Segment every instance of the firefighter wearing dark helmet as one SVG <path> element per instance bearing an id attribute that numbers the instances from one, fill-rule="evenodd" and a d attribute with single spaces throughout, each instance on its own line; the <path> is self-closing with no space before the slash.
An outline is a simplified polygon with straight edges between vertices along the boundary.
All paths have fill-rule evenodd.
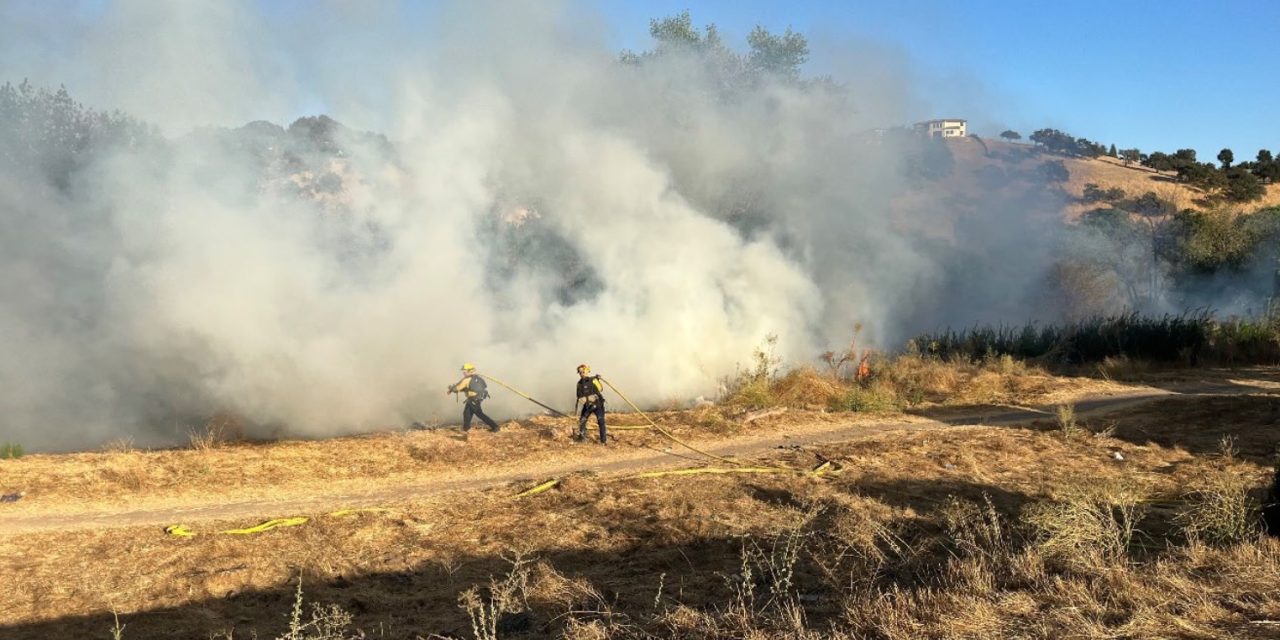
<path id="1" fill-rule="evenodd" d="M 576 439 L 580 441 L 586 440 L 586 424 L 591 414 L 595 415 L 599 430 L 599 444 L 605 444 L 607 440 L 603 391 L 603 385 L 598 375 L 592 377 L 590 367 L 584 363 L 576 367 L 579 375 L 576 391 L 577 401 L 583 402 L 578 422 L 578 431 Z"/>

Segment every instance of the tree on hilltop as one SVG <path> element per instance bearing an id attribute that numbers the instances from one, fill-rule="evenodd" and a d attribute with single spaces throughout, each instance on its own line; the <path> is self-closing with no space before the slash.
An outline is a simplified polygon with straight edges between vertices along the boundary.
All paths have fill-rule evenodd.
<path id="1" fill-rule="evenodd" d="M 806 38 L 788 27 L 782 35 L 771 34 L 765 27 L 757 25 L 748 36 L 748 42 L 750 49 L 748 60 L 751 67 L 760 71 L 794 79 L 799 76 L 799 69 L 809 58 L 809 49 Z"/>
<path id="2" fill-rule="evenodd" d="M 1243 203 L 1261 199 L 1265 193 L 1265 188 L 1255 175 L 1241 167 L 1229 168 L 1225 173 L 1226 183 L 1222 190 L 1225 197 L 1230 201 Z"/>
<path id="3" fill-rule="evenodd" d="M 1234 156 L 1232 150 L 1228 148 L 1223 148 L 1216 157 L 1222 165 L 1222 169 L 1225 170 L 1230 169 L 1231 164 L 1234 160 Z"/>
<path id="4" fill-rule="evenodd" d="M 1252 171 L 1253 175 L 1264 182 L 1273 182 L 1280 181 L 1280 161 L 1273 157 L 1272 152 L 1266 149 L 1261 149 L 1258 152 Z"/>
<path id="5" fill-rule="evenodd" d="M 788 28 L 781 34 L 773 33 L 763 26 L 756 26 L 747 37 L 748 50 L 745 55 L 735 52 L 723 41 L 716 26 L 712 23 L 700 30 L 693 23 L 690 12 L 686 10 L 678 14 L 650 21 L 650 34 L 655 43 L 654 49 L 639 54 L 624 50 L 619 57 L 624 64 L 638 65 L 668 56 L 688 56 L 700 61 L 728 94 L 756 87 L 760 78 L 771 77 L 795 83 L 806 84 L 816 81 L 802 79 L 800 67 L 809 59 L 809 46 L 805 36 Z M 819 77 L 816 82 L 821 84 L 824 79 Z"/>
<path id="6" fill-rule="evenodd" d="M 1005 130 L 999 134 L 1000 137 L 1005 139 L 1011 142 L 1016 141 L 1021 139 L 1022 137 L 1018 132 L 1011 130 Z"/>
<path id="7" fill-rule="evenodd" d="M 1107 148 L 1102 145 L 1082 137 L 1077 138 L 1056 129 L 1042 129 L 1034 132 L 1029 136 L 1029 140 L 1035 144 L 1051 152 L 1064 155 L 1095 158 L 1105 153 Z"/>

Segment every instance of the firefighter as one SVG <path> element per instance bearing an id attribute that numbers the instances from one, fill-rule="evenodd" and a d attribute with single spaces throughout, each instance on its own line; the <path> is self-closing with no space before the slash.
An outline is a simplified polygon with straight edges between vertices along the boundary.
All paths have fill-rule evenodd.
<path id="1" fill-rule="evenodd" d="M 491 432 L 499 432 L 499 425 L 483 412 L 481 405 L 483 401 L 489 397 L 485 380 L 477 373 L 473 364 L 467 363 L 462 366 L 463 378 L 455 384 L 449 386 L 447 393 L 463 393 L 465 398 L 462 429 L 465 434 L 470 429 L 473 416 L 479 417 L 481 421 L 488 425 Z"/>
<path id="2" fill-rule="evenodd" d="M 599 443 L 604 445 L 607 441 L 607 436 L 605 418 L 605 404 L 603 394 L 603 385 L 599 376 L 592 376 L 590 367 L 586 364 L 580 364 L 577 368 L 579 379 L 576 390 L 577 401 L 582 401 L 583 405 L 579 416 L 577 441 L 586 441 L 586 424 L 591 414 L 595 415 L 599 430 Z"/>

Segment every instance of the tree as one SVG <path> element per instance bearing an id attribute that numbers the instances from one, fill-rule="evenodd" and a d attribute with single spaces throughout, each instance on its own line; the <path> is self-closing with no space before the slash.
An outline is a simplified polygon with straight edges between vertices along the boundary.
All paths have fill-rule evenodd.
<path id="1" fill-rule="evenodd" d="M 1069 179 L 1070 175 L 1069 171 L 1062 160 L 1057 160 L 1053 161 L 1046 161 L 1039 166 L 1038 170 L 1043 178 L 1050 183 L 1060 183 L 1065 182 Z"/>
<path id="2" fill-rule="evenodd" d="M 1041 129 L 1032 133 L 1029 138 L 1033 143 L 1051 152 L 1065 155 L 1081 157 L 1097 157 L 1107 153 L 1107 147 L 1101 144 L 1082 137 L 1077 138 L 1056 129 Z"/>
<path id="3" fill-rule="evenodd" d="M 765 27 L 757 25 L 748 36 L 748 42 L 750 49 L 748 60 L 752 68 L 787 78 L 797 78 L 799 74 L 799 67 L 808 60 L 809 50 L 806 38 L 788 27 L 782 35 L 773 35 Z"/>
<path id="4" fill-rule="evenodd" d="M 1128 166 L 1132 164 L 1141 162 L 1141 154 L 1139 149 L 1135 148 L 1131 149 L 1125 149 L 1120 151 L 1120 155 L 1125 165 Z"/>
<path id="5" fill-rule="evenodd" d="M 1151 280 L 1148 274 L 1150 267 L 1149 252 L 1147 248 L 1147 232 L 1133 217 L 1130 212 L 1112 207 L 1091 210 L 1082 215 L 1077 226 L 1069 237 L 1075 240 L 1072 255 L 1076 259 L 1103 266 L 1115 274 L 1118 287 L 1122 289 L 1130 307 L 1137 307 L 1143 303 L 1142 284 Z"/>
<path id="6" fill-rule="evenodd" d="M 1102 144 L 1092 141 L 1086 138 L 1081 137 L 1075 139 L 1074 143 L 1069 150 L 1074 155 L 1095 158 L 1106 154 L 1107 150 Z"/>
<path id="7" fill-rule="evenodd" d="M 1050 151 L 1057 152 L 1065 152 L 1070 146 L 1071 137 L 1055 129 L 1041 129 L 1034 132 L 1029 136 L 1029 141 Z"/>
<path id="8" fill-rule="evenodd" d="M 1148 155 L 1143 164 L 1158 171 L 1174 171 L 1176 163 L 1172 155 L 1157 151 Z"/>
<path id="9" fill-rule="evenodd" d="M 1213 165 L 1209 163 L 1192 162 L 1179 165 L 1176 170 L 1180 180 L 1209 192 L 1218 191 L 1226 186 L 1226 177 L 1224 172 L 1220 171 Z"/>
<path id="10" fill-rule="evenodd" d="M 1229 200 L 1235 202 L 1248 202 L 1260 199 L 1265 193 L 1265 188 L 1256 176 L 1240 167 L 1236 167 L 1225 171 L 1226 183 L 1222 194 Z"/>
<path id="11" fill-rule="evenodd" d="M 1115 143 L 1111 144 L 1107 155 L 1113 158 L 1118 158 L 1118 152 Z"/>
<path id="12" fill-rule="evenodd" d="M 675 15 L 650 21 L 650 33 L 655 42 L 654 49 L 639 54 L 624 50 L 618 58 L 623 64 L 639 66 L 649 61 L 670 56 L 684 56 L 692 64 L 702 66 L 712 83 L 724 98 L 733 99 L 758 88 L 760 79 L 769 76 L 813 89 L 835 86 L 831 78 L 801 79 L 800 68 L 809 58 L 809 46 L 805 37 L 789 28 L 779 36 L 759 25 L 748 35 L 749 50 L 745 56 L 735 52 L 724 43 L 716 26 L 711 24 L 699 31 L 687 10 Z"/>
<path id="13" fill-rule="evenodd" d="M 64 86 L 55 91 L 37 87 L 24 80 L 17 87 L 7 82 L 0 86 L 0 169 L 9 166 L 44 172 L 59 188 L 68 186 L 67 181 L 74 172 L 87 165 L 97 155 L 115 149 L 135 150 L 162 142 L 162 138 L 154 127 L 119 112 L 100 112 L 86 107 L 72 98 Z"/>
<path id="14" fill-rule="evenodd" d="M 1022 137 L 1018 132 L 1011 130 L 1005 130 L 999 134 L 1000 137 L 1005 139 L 1011 142 L 1016 141 L 1021 139 Z"/>
<path id="15" fill-rule="evenodd" d="M 1265 182 L 1274 182 L 1280 180 L 1280 161 L 1274 158 L 1271 151 L 1262 148 L 1257 155 L 1257 160 L 1252 168 L 1252 172 L 1256 177 Z"/>
<path id="16" fill-rule="evenodd" d="M 1087 203 L 1096 203 L 1100 202 L 1117 203 L 1125 198 L 1125 192 L 1120 187 L 1115 187 L 1107 189 L 1103 189 L 1095 183 L 1089 183 L 1085 185 L 1083 192 L 1082 200 Z"/>
<path id="17" fill-rule="evenodd" d="M 1159 270 L 1161 242 L 1169 221 L 1177 210 L 1175 204 L 1161 197 L 1153 191 L 1149 191 L 1138 197 L 1126 200 L 1118 204 L 1120 208 L 1137 216 L 1147 226 L 1150 244 L 1150 258 L 1148 268 L 1148 299 L 1154 301 L 1159 290 Z"/>
<path id="18" fill-rule="evenodd" d="M 1224 212 L 1206 212 L 1187 210 L 1176 215 L 1171 222 L 1169 254 L 1170 262 L 1182 268 L 1203 273 L 1212 273 L 1221 269 L 1240 269 L 1248 263 L 1260 241 L 1264 240 L 1263 234 L 1254 229 L 1253 216 L 1231 215 Z"/>
<path id="19" fill-rule="evenodd" d="M 713 25 L 708 26 L 708 38 L 704 41 L 702 37 L 694 27 L 689 11 L 685 10 L 679 14 L 661 19 L 651 19 L 650 24 L 650 34 L 658 44 L 657 48 L 660 53 L 665 49 L 700 49 L 718 43 L 718 36 Z"/>
<path id="20" fill-rule="evenodd" d="M 1233 152 L 1228 148 L 1223 148 L 1216 157 L 1222 165 L 1222 169 L 1226 170 L 1230 168 L 1231 164 L 1234 160 Z"/>

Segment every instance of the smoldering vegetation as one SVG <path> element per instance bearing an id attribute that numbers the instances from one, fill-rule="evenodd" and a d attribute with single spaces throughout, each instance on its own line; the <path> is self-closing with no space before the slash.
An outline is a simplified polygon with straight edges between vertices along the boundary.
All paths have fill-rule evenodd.
<path id="1" fill-rule="evenodd" d="M 862 73 L 815 78 L 804 70 L 811 51 L 802 34 L 757 29 L 740 46 L 684 14 L 653 21 L 648 51 L 617 53 L 583 30 L 593 22 L 576 5 L 446 5 L 433 12 L 423 38 L 397 39 L 385 59 L 338 62 L 324 47 L 344 50 L 360 37 L 315 26 L 340 22 L 323 8 L 283 48 L 266 56 L 261 17 L 249 6 L 166 7 L 162 13 L 180 32 L 119 30 L 148 16 L 145 4 L 108 6 L 107 19 L 87 27 L 91 48 L 35 69 L 77 80 L 70 92 L 14 61 L 0 67 L 16 81 L 0 91 L 0 300 L 0 412 L 6 437 L 37 449 L 81 447 L 129 433 L 141 444 L 169 442 L 217 412 L 240 415 L 252 435 L 322 436 L 395 426 L 454 411 L 440 390 L 462 361 L 472 361 L 544 398 L 564 397 L 573 365 L 586 360 L 644 403 L 715 394 L 718 381 L 769 334 L 779 335 L 778 353 L 792 363 L 810 360 L 861 321 L 870 342 L 890 349 L 918 331 L 983 322 L 1054 321 L 1084 304 L 1059 304 L 1063 284 L 1098 293 L 1088 304 L 1135 309 L 1187 303 L 1197 295 L 1164 296 L 1166 260 L 1126 271 L 1124 235 L 1063 230 L 1061 176 L 1035 163 L 1011 164 L 959 189 L 954 147 L 893 126 L 909 120 L 912 87 L 891 76 Z M 234 118 L 298 92 L 305 76 L 325 100 L 380 129 L 345 125 L 342 110 L 280 124 Z M 132 59 L 132 72 L 95 77 L 90 53 L 116 64 Z M 362 27 L 395 31 L 396 11 L 362 16 Z M 844 59 L 852 67 L 902 65 L 871 48 L 864 59 Z M 39 43 L 17 36 L 5 51 L 41 52 Z M 496 414 L 524 412 L 517 399 L 497 397 Z M 1212 277 L 1248 279 L 1263 260 Z M 1086 263 L 1087 283 L 1053 275 Z M 83 106 L 72 96 L 82 90 L 105 103 Z M 190 60 L 210 72 L 194 80 L 183 65 Z M 1135 277 L 1151 287 L 1125 298 Z M 150 60 L 125 54 L 151 44 Z"/>

